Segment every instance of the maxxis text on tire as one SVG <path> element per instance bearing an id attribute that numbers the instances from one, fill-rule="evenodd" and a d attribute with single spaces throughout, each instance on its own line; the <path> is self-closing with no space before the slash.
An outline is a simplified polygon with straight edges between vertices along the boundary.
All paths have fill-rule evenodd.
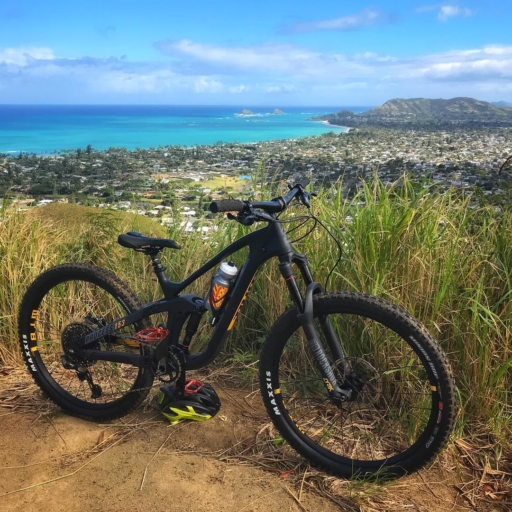
<path id="1" fill-rule="evenodd" d="M 47 396 L 68 413 L 88 420 L 103 421 L 119 418 L 136 408 L 146 398 L 155 377 L 150 368 L 141 368 L 104 361 L 78 361 L 80 367 L 84 368 L 83 372 L 65 369 L 62 360 L 68 339 L 121 317 L 140 308 L 141 304 L 133 292 L 111 272 L 85 264 L 64 264 L 52 268 L 43 273 L 30 285 L 23 298 L 19 315 L 19 337 L 24 360 L 34 380 Z M 100 339 L 95 349 L 120 350 L 141 353 L 138 344 L 106 346 L 105 339 Z M 85 378 L 87 373 L 101 390 L 101 397 L 91 398 L 91 390 Z M 123 328 L 122 332 L 127 338 L 146 326 L 142 323 Z"/>
<path id="2" fill-rule="evenodd" d="M 338 407 L 330 400 L 298 320 L 296 308 L 290 308 L 276 320 L 263 346 L 260 361 L 260 385 L 264 403 L 274 424 L 288 443 L 313 464 L 341 477 L 362 477 L 373 475 L 396 477 L 419 469 L 433 459 L 446 443 L 453 429 L 456 413 L 455 387 L 449 366 L 440 347 L 416 319 L 400 308 L 381 299 L 354 292 L 336 292 L 316 295 L 313 308 L 317 330 L 322 333 L 321 323 L 327 317 L 335 329 L 344 353 L 343 360 L 330 361 L 340 383 L 351 383 L 357 398 Z M 326 339 L 321 339 L 325 352 L 330 356 Z"/>

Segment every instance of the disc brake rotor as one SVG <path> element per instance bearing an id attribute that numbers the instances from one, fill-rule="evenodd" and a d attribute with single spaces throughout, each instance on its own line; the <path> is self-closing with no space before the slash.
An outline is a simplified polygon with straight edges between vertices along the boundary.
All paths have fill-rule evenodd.
<path id="1" fill-rule="evenodd" d="M 334 363 L 333 368 L 338 377 L 343 388 L 351 388 L 355 393 L 355 401 L 374 404 L 381 400 L 382 392 L 382 377 L 374 366 L 364 359 L 357 357 L 348 357 L 338 360 Z"/>

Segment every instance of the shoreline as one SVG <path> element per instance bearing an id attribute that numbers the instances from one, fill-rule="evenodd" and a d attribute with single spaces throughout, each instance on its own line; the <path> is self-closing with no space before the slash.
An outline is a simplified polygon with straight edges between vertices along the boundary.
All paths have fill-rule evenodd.
<path id="1" fill-rule="evenodd" d="M 346 132 L 348 132 L 353 128 L 351 127 L 346 127 L 344 126 L 331 124 L 329 121 L 325 120 L 319 122 L 326 125 L 330 127 L 333 127 L 342 129 Z"/>
<path id="2" fill-rule="evenodd" d="M 82 106 L 61 108 L 45 107 L 7 106 L 5 112 L 0 105 L 0 130 L 3 135 L 0 147 L 0 153 L 15 155 L 21 153 L 44 155 L 61 154 L 67 149 L 75 150 L 90 145 L 97 150 L 105 150 L 111 147 L 130 150 L 174 146 L 212 146 L 219 142 L 226 144 L 237 142 L 241 144 L 293 139 L 320 135 L 334 129 L 330 124 L 309 124 L 308 117 L 324 115 L 341 107 L 289 107 L 282 116 L 259 108 L 254 110 L 252 115 L 235 115 L 233 107 L 135 107 L 105 106 L 90 108 Z M 340 126 L 340 131 L 347 130 Z"/>
<path id="3" fill-rule="evenodd" d="M 108 148 L 98 149 L 92 146 L 92 152 L 99 153 L 107 152 L 111 149 L 116 150 L 123 150 L 129 152 L 136 152 L 137 150 L 148 151 L 171 151 L 177 148 L 190 151 L 202 147 L 216 147 L 219 143 L 222 145 L 236 145 L 240 146 L 283 142 L 314 137 L 320 137 L 328 132 L 324 133 L 283 138 L 276 138 L 243 142 L 236 141 L 230 142 L 224 142 L 220 141 L 212 144 L 197 144 L 193 145 L 181 144 L 171 144 L 164 146 L 152 146 L 145 148 L 139 147 L 130 149 L 125 146 L 109 146 Z M 86 152 L 85 147 L 77 147 L 73 148 L 67 148 L 59 150 L 49 150 L 46 152 L 38 152 L 19 150 L 0 151 L 0 155 L 3 154 L 8 158 L 17 158 L 20 153 L 26 155 L 33 155 L 37 157 L 46 157 L 50 158 L 61 157 L 70 153 L 74 154 L 79 150 Z M 347 133 L 353 128 L 335 125 L 331 125 L 326 121 L 318 121 L 329 127 L 339 128 L 342 133 Z"/>

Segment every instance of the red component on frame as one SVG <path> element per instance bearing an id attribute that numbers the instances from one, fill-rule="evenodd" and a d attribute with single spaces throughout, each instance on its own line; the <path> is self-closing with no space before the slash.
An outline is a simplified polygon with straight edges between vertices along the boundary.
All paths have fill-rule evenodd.
<path id="1" fill-rule="evenodd" d="M 140 331 L 134 335 L 134 339 L 144 342 L 151 343 L 158 342 L 164 339 L 170 332 L 169 330 L 159 327 L 149 327 L 151 328 L 146 328 Z"/>
<path id="2" fill-rule="evenodd" d="M 203 388 L 204 384 L 204 383 L 195 379 L 191 378 L 186 378 L 186 382 L 184 390 L 185 394 L 194 394 L 198 392 Z"/>

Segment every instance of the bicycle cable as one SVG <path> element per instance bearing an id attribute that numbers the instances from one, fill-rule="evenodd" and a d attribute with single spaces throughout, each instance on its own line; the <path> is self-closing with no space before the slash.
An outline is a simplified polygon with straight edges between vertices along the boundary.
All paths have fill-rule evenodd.
<path id="1" fill-rule="evenodd" d="M 311 212 L 311 208 L 308 208 L 309 214 L 308 216 L 302 216 L 291 219 L 277 219 L 274 221 L 282 224 L 296 221 L 303 220 L 299 225 L 292 228 L 286 232 L 287 235 L 305 225 L 308 221 L 312 219 L 315 221 L 311 229 L 308 230 L 305 234 L 294 240 L 291 240 L 290 243 L 295 243 L 307 237 L 315 229 L 318 223 L 323 228 L 334 241 L 338 249 L 338 257 L 335 263 L 330 270 L 324 284 L 324 290 L 327 290 L 327 286 L 332 274 L 342 259 L 343 251 L 340 242 L 323 222 Z"/>
<path id="2" fill-rule="evenodd" d="M 290 230 L 286 231 L 287 235 L 300 228 L 306 224 L 306 223 L 313 218 L 311 215 L 303 215 L 292 218 L 284 219 L 283 220 L 278 218 L 274 221 L 281 224 L 290 223 L 299 221 L 303 221 L 296 226 L 292 227 Z M 295 240 L 291 240 L 290 243 L 295 243 L 301 240 L 308 235 L 314 230 L 316 226 L 316 221 L 312 228 L 304 235 Z"/>
<path id="3" fill-rule="evenodd" d="M 342 259 L 343 251 L 340 242 L 323 222 L 311 212 L 311 207 L 307 205 L 309 215 L 285 219 L 280 219 L 279 215 L 284 212 L 279 212 L 278 216 L 272 221 L 282 224 L 299 221 L 303 221 L 299 225 L 295 226 L 286 232 L 287 235 L 300 228 L 306 224 L 309 220 L 313 219 L 314 223 L 311 229 L 308 230 L 305 234 L 294 240 L 291 240 L 290 243 L 295 243 L 303 239 L 313 232 L 318 223 L 323 228 L 334 241 L 338 249 L 338 257 L 328 274 L 324 284 L 324 290 L 327 291 L 327 285 L 335 269 Z"/>
<path id="4" fill-rule="evenodd" d="M 309 213 L 308 220 L 306 220 L 302 223 L 288 231 L 287 234 L 288 234 L 304 225 L 310 219 L 314 219 L 313 227 L 302 236 L 295 240 L 291 241 L 291 243 L 295 243 L 301 240 L 307 236 L 315 229 L 318 223 L 323 228 L 334 241 L 338 249 L 338 257 L 336 261 L 330 270 L 325 281 L 324 288 L 325 292 L 327 289 L 327 285 L 330 279 L 333 272 L 340 262 L 342 258 L 343 253 L 341 245 L 339 241 L 324 223 L 317 217 L 311 212 L 311 208 L 308 201 L 301 203 L 307 207 Z M 315 194 L 311 194 L 312 196 L 317 195 Z M 298 218 L 293 220 L 298 220 Z"/>
<path id="5" fill-rule="evenodd" d="M 312 227 L 305 234 L 294 240 L 290 241 L 291 243 L 295 243 L 300 241 L 306 237 L 311 233 L 313 232 L 316 227 L 317 223 L 316 219 L 313 218 L 315 217 L 309 216 L 307 220 L 302 223 L 289 231 L 287 234 L 304 225 L 310 220 L 313 219 L 314 223 Z"/>
<path id="6" fill-rule="evenodd" d="M 327 285 L 332 274 L 340 262 L 342 258 L 343 253 L 341 245 L 339 241 L 325 225 L 321 220 L 312 213 L 311 212 L 311 217 L 317 222 L 318 222 L 334 241 L 336 243 L 338 250 L 338 257 L 335 263 L 332 267 L 325 281 L 324 290 L 327 291 Z"/>

